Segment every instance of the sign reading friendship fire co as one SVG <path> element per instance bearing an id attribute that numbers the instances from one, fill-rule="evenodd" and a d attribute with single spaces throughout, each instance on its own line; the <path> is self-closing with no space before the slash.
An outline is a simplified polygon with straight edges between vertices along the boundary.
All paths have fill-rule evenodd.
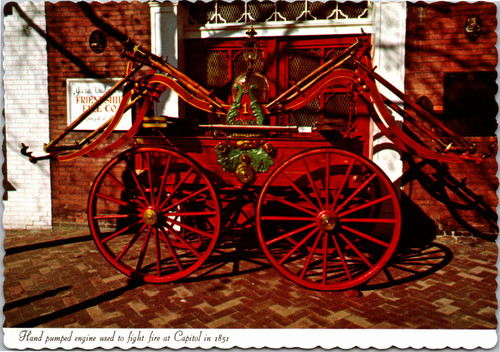
<path id="1" fill-rule="evenodd" d="M 82 113 L 88 109 L 119 81 L 119 79 L 67 79 L 67 85 L 68 125 L 77 119 Z M 74 129 L 77 130 L 95 130 L 101 126 L 112 117 L 114 117 L 122 100 L 122 91 L 118 90 L 112 95 Z M 132 122 L 132 118 L 131 109 L 125 112 L 115 130 L 126 130 L 130 129 Z"/>

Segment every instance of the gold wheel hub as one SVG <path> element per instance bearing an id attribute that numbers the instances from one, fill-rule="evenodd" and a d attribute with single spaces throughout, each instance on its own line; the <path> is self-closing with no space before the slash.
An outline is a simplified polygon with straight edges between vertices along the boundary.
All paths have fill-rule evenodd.
<path id="1" fill-rule="evenodd" d="M 318 213 L 317 221 L 318 225 L 323 231 L 330 232 L 336 229 L 336 228 L 339 223 L 338 218 L 334 212 L 328 211 L 324 211 L 319 214 Z"/>
<path id="2" fill-rule="evenodd" d="M 158 220 L 158 216 L 156 212 L 152 209 L 147 209 L 143 214 L 142 218 L 147 225 L 152 226 L 156 224 Z"/>

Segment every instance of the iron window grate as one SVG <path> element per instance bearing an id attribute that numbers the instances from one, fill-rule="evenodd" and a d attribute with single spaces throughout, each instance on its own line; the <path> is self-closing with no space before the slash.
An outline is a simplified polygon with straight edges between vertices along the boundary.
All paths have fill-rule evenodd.
<path id="1" fill-rule="evenodd" d="M 308 0 L 294 1 L 290 2 L 285 0 L 271 1 L 235 1 L 229 2 L 217 0 L 219 1 L 208 2 L 198 1 L 194 3 L 187 3 L 186 6 L 188 12 L 190 24 L 206 25 L 211 24 L 263 23 L 287 21 L 296 21 L 341 20 L 368 19 L 370 16 L 371 2 L 367 1 L 357 2 L 349 1 L 345 2 L 337 1 L 329 1 L 325 2 Z"/>

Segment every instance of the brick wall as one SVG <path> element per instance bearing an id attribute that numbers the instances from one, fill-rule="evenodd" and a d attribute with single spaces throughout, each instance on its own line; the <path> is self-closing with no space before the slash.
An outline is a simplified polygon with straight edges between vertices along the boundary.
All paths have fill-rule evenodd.
<path id="1" fill-rule="evenodd" d="M 456 3 L 442 2 L 430 4 L 422 2 L 408 3 L 406 47 L 406 73 L 405 92 L 415 100 L 423 96 L 430 98 L 435 115 L 440 116 L 443 112 L 444 78 L 446 72 L 496 71 L 497 60 L 496 41 L 496 6 L 490 2 Z M 443 203 L 438 202 L 423 189 L 416 179 L 404 185 L 405 192 L 427 215 L 433 219 L 441 232 L 467 232 L 476 230 L 480 232 L 491 232 L 492 228 L 468 206 L 462 201 L 454 200 L 461 204 L 451 203 L 452 209 L 456 209 L 457 213 L 454 218 Z M 458 180 L 465 180 L 468 188 L 483 199 L 491 209 L 496 209 L 497 201 L 496 190 L 499 184 L 496 176 L 497 166 L 494 155 L 487 158 L 479 165 L 473 163 L 451 164 L 447 165 L 452 176 Z M 479 15 L 482 21 L 482 31 L 480 37 L 473 41 L 467 38 L 464 29 L 465 23 L 469 15 Z M 493 132 L 491 137 L 466 136 L 470 141 L 477 144 L 480 151 L 489 151 L 488 146 L 497 140 Z M 435 169 L 426 167 L 424 171 L 429 175 L 435 174 Z M 438 183 L 435 189 L 440 192 Z"/>
<path id="2" fill-rule="evenodd" d="M 52 139 L 63 130 L 67 125 L 66 78 L 121 78 L 124 71 L 125 61 L 120 58 L 121 42 L 128 37 L 148 47 L 150 46 L 150 20 L 148 3 L 140 2 L 100 3 L 46 2 L 48 43 L 50 112 L 50 133 Z M 86 208 L 89 191 L 95 177 L 105 162 L 112 158 L 112 154 L 100 159 L 91 159 L 81 157 L 73 161 L 52 163 L 52 207 L 54 223 L 86 223 Z M 98 29 L 106 33 L 107 39 L 107 48 L 103 53 L 97 54 L 91 51 L 89 45 L 89 37 L 92 32 Z M 114 132 L 111 140 L 116 139 L 121 132 Z M 87 133 L 80 132 L 82 139 Z"/>
<path id="3" fill-rule="evenodd" d="M 4 182 L 4 186 L 11 184 L 13 188 L 6 193 L 7 198 L 4 202 L 3 227 L 24 229 L 37 228 L 46 228 L 51 226 L 51 205 L 50 170 L 48 161 L 33 164 L 20 154 L 21 143 L 26 143 L 37 155 L 43 154 L 43 143 L 47 142 L 49 134 L 47 75 L 47 59 L 46 46 L 43 37 L 45 33 L 45 3 L 24 2 L 20 4 L 11 3 L 5 6 L 4 11 L 5 31 L 3 35 L 4 98 L 6 161 L 6 176 L 8 183 Z"/>

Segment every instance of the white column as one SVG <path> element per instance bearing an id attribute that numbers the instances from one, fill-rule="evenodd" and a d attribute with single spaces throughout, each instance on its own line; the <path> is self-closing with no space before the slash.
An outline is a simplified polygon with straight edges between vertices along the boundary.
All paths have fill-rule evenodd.
<path id="1" fill-rule="evenodd" d="M 151 51 L 156 54 L 163 57 L 167 57 L 169 64 L 181 70 L 183 62 L 183 26 L 185 22 L 186 15 L 183 7 L 177 2 L 168 2 L 160 3 L 156 1 L 150 1 L 151 31 Z M 181 116 L 181 112 L 180 100 L 177 94 L 171 91 L 167 91 L 162 96 L 160 101 L 156 106 L 156 114 L 177 117 Z"/>
<path id="2" fill-rule="evenodd" d="M 401 91 L 404 92 L 405 67 L 405 47 L 406 25 L 406 1 L 399 1 L 397 2 L 375 2 L 375 41 L 374 64 L 377 68 L 376 72 L 390 82 Z M 400 153 L 393 145 L 388 138 L 382 135 L 374 125 L 374 133 L 373 148 L 374 150 L 373 159 L 386 173 L 390 177 L 393 182 L 401 177 L 403 167 Z M 400 101 L 384 87 L 379 86 L 380 92 L 396 102 Z"/>
<path id="3" fill-rule="evenodd" d="M 52 223 L 51 206 L 50 162 L 45 160 L 35 164 L 29 163 L 28 158 L 20 154 L 21 143 L 25 143 L 37 155 L 43 155 L 43 143 L 49 142 L 49 116 L 47 44 L 38 31 L 46 32 L 45 11 L 44 2 L 24 2 L 13 5 L 12 14 L 5 15 L 4 50 L 4 103 L 7 153 L 7 179 L 16 190 L 8 192 L 8 200 L 4 201 L 3 224 L 5 228 L 29 229 L 34 228 L 50 228 Z M 20 10 L 37 25 L 31 27 L 19 14 Z"/>

